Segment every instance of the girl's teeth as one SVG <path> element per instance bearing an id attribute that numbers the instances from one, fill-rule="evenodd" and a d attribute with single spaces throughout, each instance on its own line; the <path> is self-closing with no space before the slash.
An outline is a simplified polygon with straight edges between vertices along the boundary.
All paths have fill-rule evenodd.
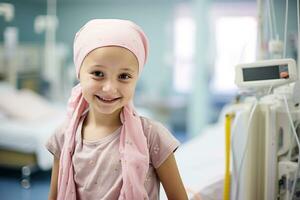
<path id="1" fill-rule="evenodd" d="M 110 101 L 110 102 L 115 100 L 117 99 L 106 99 L 98 96 L 98 98 L 104 101 Z"/>
<path id="2" fill-rule="evenodd" d="M 114 99 L 108 99 L 102 98 L 103 100 L 108 101 L 112 101 Z"/>

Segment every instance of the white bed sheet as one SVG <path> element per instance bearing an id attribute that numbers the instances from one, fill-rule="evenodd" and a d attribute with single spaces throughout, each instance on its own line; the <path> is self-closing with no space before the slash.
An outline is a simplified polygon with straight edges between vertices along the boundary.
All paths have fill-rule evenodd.
<path id="1" fill-rule="evenodd" d="M 43 170 L 47 170 L 51 168 L 52 164 L 53 156 L 49 153 L 45 147 L 45 144 L 49 137 L 53 134 L 55 129 L 63 122 L 65 115 L 63 111 L 61 113 L 54 116 L 41 119 L 34 121 L 28 121 L 14 120 L 7 118 L 1 118 L 0 123 L 0 148 L 22 152 L 27 153 L 35 153 L 37 156 L 37 162 L 39 167 Z"/>
<path id="2" fill-rule="evenodd" d="M 214 181 L 221 176 L 223 176 L 225 167 L 225 139 L 224 126 L 219 124 L 214 125 L 206 128 L 202 133 L 202 134 L 185 144 L 180 148 L 178 150 L 176 157 L 181 174 L 186 187 L 196 190 L 203 188 Z"/>
<path id="3" fill-rule="evenodd" d="M 37 162 L 39 167 L 43 170 L 49 170 L 52 166 L 53 156 L 46 150 L 45 144 L 49 137 L 53 134 L 55 130 L 64 120 L 66 113 L 66 106 L 62 105 L 54 104 L 38 94 L 29 90 L 18 90 L 11 86 L 9 83 L 0 81 L 0 148 L 10 150 L 26 153 L 35 153 L 37 156 Z"/>
<path id="4" fill-rule="evenodd" d="M 209 126 L 203 130 L 201 134 L 193 139 L 184 144 L 179 147 L 175 154 L 176 159 L 181 176 L 184 184 L 187 189 L 189 195 L 189 199 L 197 200 L 197 196 L 196 198 L 195 195 L 201 193 L 201 200 L 222 200 L 220 189 L 221 191 L 223 187 L 223 180 L 225 168 L 225 138 L 224 125 L 221 123 Z M 161 200 L 167 199 L 164 193 L 165 192 L 161 192 Z"/>

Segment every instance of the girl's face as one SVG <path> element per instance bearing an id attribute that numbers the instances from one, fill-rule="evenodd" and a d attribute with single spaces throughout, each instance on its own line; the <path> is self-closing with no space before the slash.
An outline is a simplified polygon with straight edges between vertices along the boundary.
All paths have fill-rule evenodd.
<path id="1" fill-rule="evenodd" d="M 84 97 L 89 104 L 91 109 L 99 114 L 113 114 L 120 111 L 122 107 L 129 103 L 129 101 L 133 98 L 136 85 L 138 78 L 138 62 L 134 54 L 130 51 L 124 48 L 115 46 L 108 47 L 104 47 L 98 48 L 92 51 L 85 57 L 80 70 L 80 81 L 82 88 L 82 92 Z"/>

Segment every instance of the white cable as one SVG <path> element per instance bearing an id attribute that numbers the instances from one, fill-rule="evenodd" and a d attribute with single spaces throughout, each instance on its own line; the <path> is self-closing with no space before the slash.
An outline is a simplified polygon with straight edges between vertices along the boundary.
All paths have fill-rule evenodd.
<path id="1" fill-rule="evenodd" d="M 290 200 L 294 200 L 293 199 L 295 193 L 295 189 L 296 185 L 299 172 L 300 166 L 300 144 L 299 139 L 297 135 L 296 131 L 292 118 L 288 105 L 288 103 L 286 98 L 287 97 L 283 95 L 283 99 L 284 99 L 285 106 L 288 116 L 290 124 L 292 128 L 292 132 L 296 140 L 298 147 L 298 153 L 299 151 L 298 160 L 298 164 L 296 172 L 294 178 Z"/>
<path id="2" fill-rule="evenodd" d="M 289 3 L 288 5 L 289 0 L 286 0 L 286 8 L 285 17 L 285 21 L 284 36 L 284 45 L 283 58 L 286 58 L 286 54 L 287 42 L 287 33 L 288 17 L 288 11 Z"/>
<path id="3" fill-rule="evenodd" d="M 246 153 L 247 153 L 249 142 L 250 133 L 249 132 L 252 119 L 254 115 L 254 112 L 256 108 L 258 103 L 257 100 L 254 103 L 254 104 L 251 109 L 249 118 L 247 126 L 247 134 L 246 145 L 243 152 L 241 161 L 239 167 L 238 171 L 238 175 L 236 179 L 236 194 L 235 199 L 238 200 L 239 192 L 239 181 L 243 165 Z"/>
<path id="4" fill-rule="evenodd" d="M 298 54 L 297 60 L 298 64 L 298 76 L 300 76 L 300 18 L 299 14 L 300 10 L 299 12 L 300 6 L 300 0 L 298 0 L 297 3 L 297 21 L 298 37 L 298 48 L 297 46 Z"/>
<path id="5" fill-rule="evenodd" d="M 293 148 L 289 148 L 291 149 L 288 151 L 288 156 L 287 156 L 289 160 L 293 160 L 294 158 L 293 156 L 292 158 Z M 296 142 L 291 139 L 295 136 L 294 135 L 290 135 L 291 143 L 291 147 L 294 147 L 295 143 Z M 300 125 L 300 121 L 297 121 L 296 125 L 295 123 L 294 125 L 295 129 Z"/>
<path id="6" fill-rule="evenodd" d="M 272 12 L 272 17 L 274 24 L 274 30 L 276 38 L 276 39 L 280 39 L 277 37 L 279 37 L 276 23 L 277 21 L 276 22 L 276 17 L 275 13 L 274 4 L 273 0 L 270 0 L 271 12 L 272 10 L 271 14 Z"/>
<path id="7" fill-rule="evenodd" d="M 267 95 L 270 95 L 272 91 L 273 87 L 274 86 L 270 86 L 268 90 Z"/>
<path id="8" fill-rule="evenodd" d="M 238 172 L 237 167 L 238 169 L 237 164 L 238 166 L 237 162 L 237 158 L 235 152 L 236 152 L 235 150 L 235 146 L 234 144 L 235 138 L 237 134 L 236 127 L 237 129 L 237 122 L 239 121 L 235 120 L 234 121 L 232 125 L 233 128 L 232 129 L 231 141 L 232 147 L 232 156 L 233 160 L 232 158 L 233 165 L 232 170 L 232 174 L 235 179 L 236 189 L 238 189 L 237 187 L 238 181 L 237 170 Z M 241 113 L 235 113 L 235 118 L 238 119 L 241 115 Z M 233 199 L 236 199 L 238 195 L 237 194 L 236 192 L 235 196 L 236 195 Z"/>
<path id="9" fill-rule="evenodd" d="M 300 5 L 298 4 L 300 4 L 300 0 L 297 0 L 297 24 L 298 38 L 298 46 L 299 44 L 298 48 L 300 47 L 299 43 L 300 39 L 299 37 L 300 33 L 300 18 L 299 14 L 300 10 L 298 9 L 300 9 Z M 299 63 L 299 59 L 298 57 L 298 61 Z M 299 53 L 299 49 L 298 50 Z"/>
<path id="10" fill-rule="evenodd" d="M 271 12 L 271 7 L 270 3 L 271 5 L 270 1 L 272 0 L 268 0 L 267 2 L 268 8 L 267 7 L 268 12 L 267 10 L 269 20 L 269 24 L 268 22 L 271 36 L 271 40 L 275 39 L 274 38 L 273 29 L 273 22 L 271 13 L 272 11 Z"/>
<path id="11" fill-rule="evenodd" d="M 237 161 L 235 151 L 235 147 L 233 146 L 235 146 L 233 142 L 234 142 L 236 135 L 237 120 L 234 120 L 233 124 L 232 125 L 232 129 L 231 133 L 232 132 L 231 136 L 232 156 L 232 163 L 233 161 L 232 169 L 232 175 L 233 175 L 235 176 L 231 176 L 235 178 L 235 183 L 237 183 L 238 182 L 236 174 L 237 168 Z M 240 117 L 240 114 L 239 113 L 235 113 L 235 117 L 236 119 Z"/>

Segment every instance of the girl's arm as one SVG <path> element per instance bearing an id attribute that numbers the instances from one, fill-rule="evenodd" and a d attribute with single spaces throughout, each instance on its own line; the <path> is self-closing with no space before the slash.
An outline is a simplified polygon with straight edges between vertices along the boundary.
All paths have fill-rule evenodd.
<path id="1" fill-rule="evenodd" d="M 59 159 L 54 156 L 54 160 L 52 169 L 51 182 L 49 195 L 48 200 L 56 200 L 57 196 L 57 185 L 58 179 L 59 163 Z"/>
<path id="2" fill-rule="evenodd" d="M 163 186 L 167 196 L 169 200 L 187 200 L 188 198 L 182 181 L 178 170 L 175 158 L 173 152 L 156 170 L 156 171 L 161 182 Z"/>

